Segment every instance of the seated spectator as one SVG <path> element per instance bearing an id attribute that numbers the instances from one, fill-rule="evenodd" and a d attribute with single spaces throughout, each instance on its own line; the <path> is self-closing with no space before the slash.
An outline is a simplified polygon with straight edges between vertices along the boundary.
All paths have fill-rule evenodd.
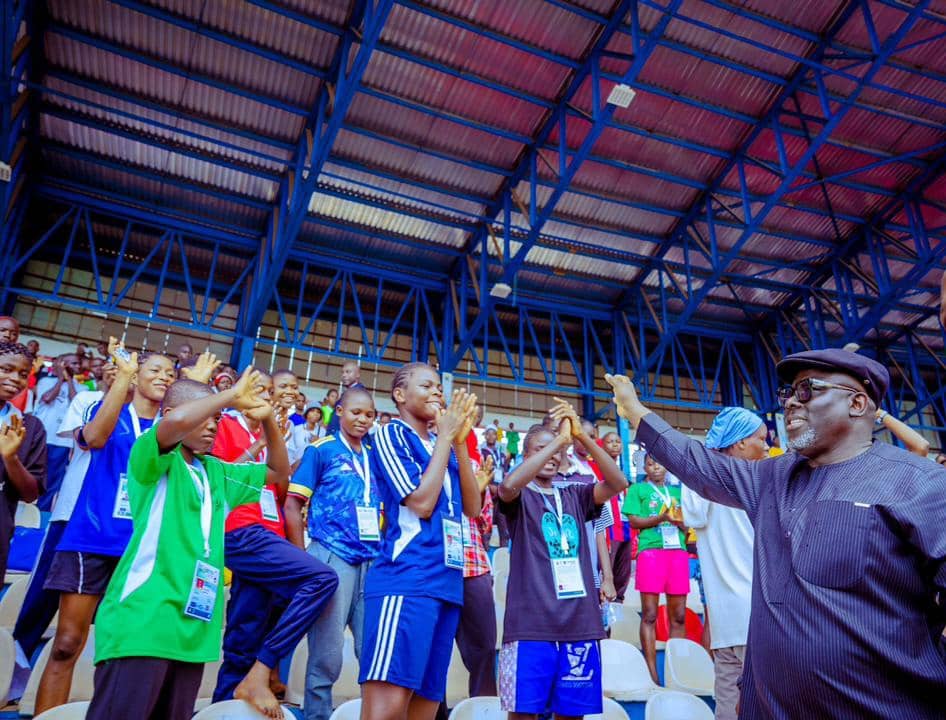
<path id="1" fill-rule="evenodd" d="M 24 416 L 9 401 L 25 387 L 33 358 L 25 346 L 0 339 L 0 430 L 0 526 L 0 579 L 6 574 L 10 543 L 14 532 L 16 508 L 20 500 L 28 503 L 35 502 L 43 490 L 46 477 L 46 444 L 45 429 L 39 420 L 31 416 Z"/>

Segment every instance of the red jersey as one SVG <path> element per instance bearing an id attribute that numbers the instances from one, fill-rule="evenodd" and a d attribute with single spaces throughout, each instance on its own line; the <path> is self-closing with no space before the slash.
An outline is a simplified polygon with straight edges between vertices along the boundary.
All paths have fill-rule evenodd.
<path id="1" fill-rule="evenodd" d="M 225 532 L 258 524 L 285 538 L 284 519 L 281 508 L 286 496 L 279 497 L 277 487 L 270 484 L 263 488 L 259 502 L 242 505 L 232 509 L 226 519 Z M 241 416 L 224 415 L 221 417 L 211 455 L 226 462 L 244 462 L 248 461 L 245 451 L 260 438 L 261 432 L 252 432 Z M 265 458 L 265 449 L 254 460 L 262 462 Z"/>

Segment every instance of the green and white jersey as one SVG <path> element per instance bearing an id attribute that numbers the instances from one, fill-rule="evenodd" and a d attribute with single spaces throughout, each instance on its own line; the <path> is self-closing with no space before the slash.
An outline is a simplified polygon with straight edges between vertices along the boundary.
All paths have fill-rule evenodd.
<path id="1" fill-rule="evenodd" d="M 219 660 L 223 622 L 224 521 L 229 508 L 257 501 L 266 478 L 266 466 L 258 463 L 228 464 L 208 455 L 199 457 L 210 491 L 209 555 L 205 554 L 204 520 L 202 525 L 202 474 L 190 470 L 179 447 L 162 455 L 157 441 L 156 426 L 139 437 L 132 447 L 128 463 L 128 492 L 134 528 L 130 542 L 122 556 L 101 603 L 96 622 L 96 663 L 115 658 L 142 656 L 197 663 Z M 198 560 L 220 571 L 215 602 L 209 621 L 187 616 L 183 612 L 193 588 Z"/>

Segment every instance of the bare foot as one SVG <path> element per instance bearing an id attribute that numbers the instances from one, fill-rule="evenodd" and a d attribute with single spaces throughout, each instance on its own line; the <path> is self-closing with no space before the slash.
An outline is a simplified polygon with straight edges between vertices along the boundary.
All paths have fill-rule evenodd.
<path id="1" fill-rule="evenodd" d="M 246 701 L 267 717 L 275 720 L 279 720 L 283 717 L 281 708 L 279 703 L 269 686 L 270 671 L 268 667 L 257 661 L 245 677 L 234 690 L 234 698 Z"/>
<path id="2" fill-rule="evenodd" d="M 270 668 L 269 685 L 270 689 L 277 698 L 280 699 L 284 698 L 288 687 L 280 680 L 278 668 Z"/>

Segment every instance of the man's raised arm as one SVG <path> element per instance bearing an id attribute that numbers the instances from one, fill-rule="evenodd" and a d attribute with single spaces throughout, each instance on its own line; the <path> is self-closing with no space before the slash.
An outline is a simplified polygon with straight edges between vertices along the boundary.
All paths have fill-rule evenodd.
<path id="1" fill-rule="evenodd" d="M 625 418 L 637 432 L 637 441 L 645 446 L 647 451 L 686 485 L 705 498 L 729 506 L 745 509 L 751 517 L 755 515 L 758 503 L 759 469 L 763 462 L 751 462 L 730 457 L 706 448 L 703 444 L 680 433 L 641 403 L 633 384 L 627 376 L 607 374 L 605 378 L 614 391 L 614 401 L 620 415 Z"/>

